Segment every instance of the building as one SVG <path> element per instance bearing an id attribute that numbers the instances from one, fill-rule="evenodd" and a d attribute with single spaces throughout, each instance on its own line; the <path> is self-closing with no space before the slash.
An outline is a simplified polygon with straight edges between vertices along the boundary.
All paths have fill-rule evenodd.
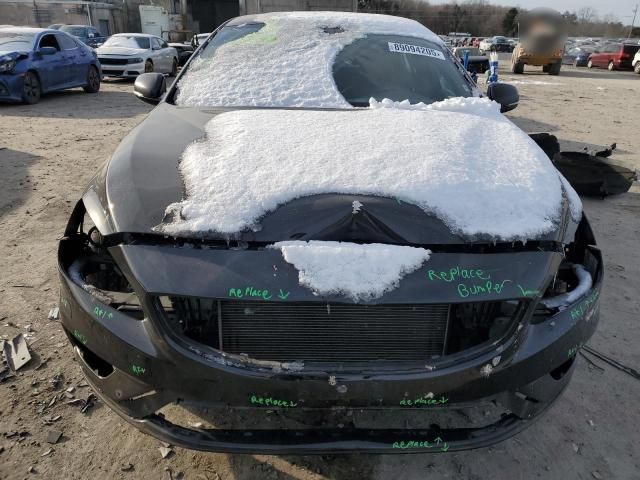
<path id="1" fill-rule="evenodd" d="M 139 6 L 144 5 L 152 5 L 160 8 L 167 17 L 168 28 L 162 32 L 166 39 L 177 40 L 188 38 L 194 33 L 210 32 L 225 21 L 239 15 L 278 11 L 311 10 L 357 11 L 357 0 L 103 0 L 99 1 L 85 0 L 0 0 L 0 24 L 45 27 L 55 23 L 92 25 L 99 29 L 104 36 L 122 32 L 142 32 Z"/>

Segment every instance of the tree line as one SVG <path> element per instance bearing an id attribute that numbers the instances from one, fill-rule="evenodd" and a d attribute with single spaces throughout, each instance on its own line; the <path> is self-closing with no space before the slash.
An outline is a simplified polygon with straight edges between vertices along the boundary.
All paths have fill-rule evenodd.
<path id="1" fill-rule="evenodd" d="M 485 37 L 494 35 L 517 36 L 519 16 L 527 10 L 517 8 L 494 5 L 485 0 L 469 0 L 462 2 L 455 1 L 445 4 L 431 4 L 427 1 L 417 0 L 359 0 L 359 12 L 377 13 L 401 16 L 413 19 L 423 24 L 439 35 L 451 32 L 466 32 L 473 36 Z M 576 12 L 562 11 L 566 24 L 568 36 L 609 37 L 626 37 L 631 29 L 611 15 L 599 16 L 597 11 L 590 7 L 585 7 Z M 633 35 L 640 35 L 640 28 L 636 28 Z"/>

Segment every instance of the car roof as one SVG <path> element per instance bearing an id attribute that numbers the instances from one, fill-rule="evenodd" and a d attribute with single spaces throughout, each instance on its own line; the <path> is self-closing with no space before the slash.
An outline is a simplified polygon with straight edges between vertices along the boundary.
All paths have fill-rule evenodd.
<path id="1" fill-rule="evenodd" d="M 23 27 L 1 26 L 0 30 L 10 31 L 14 33 L 37 34 L 43 32 L 48 32 L 55 33 L 59 31 L 53 29 L 44 28 L 30 27 Z"/>
<path id="2" fill-rule="evenodd" d="M 118 33 L 111 36 L 116 37 L 132 37 L 151 38 L 160 38 L 155 35 L 142 33 Z"/>
<path id="3" fill-rule="evenodd" d="M 431 40 L 442 41 L 440 37 L 423 25 L 413 20 L 403 17 L 380 14 L 373 14 L 352 12 L 318 11 L 292 11 L 290 12 L 274 12 L 242 16 L 231 19 L 226 25 L 231 26 L 237 26 L 249 23 L 262 23 L 272 18 L 276 18 L 280 21 L 298 24 L 307 21 L 311 22 L 315 19 L 326 19 L 329 17 L 335 17 L 335 24 L 339 25 L 340 20 L 352 23 L 357 23 L 363 26 L 375 22 L 376 27 L 387 24 L 392 29 L 400 24 L 406 24 L 406 28 L 420 29 L 422 34 L 431 35 Z"/>

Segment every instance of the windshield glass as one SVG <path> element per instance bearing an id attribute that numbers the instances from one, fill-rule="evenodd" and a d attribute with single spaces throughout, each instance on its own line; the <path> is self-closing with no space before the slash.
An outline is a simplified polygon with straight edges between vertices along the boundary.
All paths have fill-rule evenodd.
<path id="1" fill-rule="evenodd" d="M 120 47 L 140 49 L 150 49 L 150 39 L 147 37 L 117 35 L 109 38 L 103 45 L 105 47 Z"/>
<path id="2" fill-rule="evenodd" d="M 369 106 L 369 99 L 432 103 L 451 97 L 468 97 L 474 94 L 473 87 L 447 49 L 434 41 L 408 36 L 370 34 L 352 41 L 341 47 L 332 64 L 327 64 L 333 56 L 329 53 L 336 47 L 344 31 L 339 27 L 327 27 L 318 32 L 312 32 L 304 45 L 292 42 L 273 26 L 261 22 L 226 27 L 216 34 L 190 65 L 178 85 L 175 100 L 178 105 L 206 107 L 227 106 L 250 106 L 344 108 Z"/>
<path id="3" fill-rule="evenodd" d="M 78 26 L 74 26 L 64 25 L 66 26 L 61 26 L 59 30 L 70 34 L 77 37 L 81 37 L 85 36 L 86 31 L 85 27 Z"/>
<path id="4" fill-rule="evenodd" d="M 32 48 L 35 36 L 34 34 L 13 32 L 0 30 L 0 51 L 19 50 L 17 51 L 25 50 L 29 50 Z"/>

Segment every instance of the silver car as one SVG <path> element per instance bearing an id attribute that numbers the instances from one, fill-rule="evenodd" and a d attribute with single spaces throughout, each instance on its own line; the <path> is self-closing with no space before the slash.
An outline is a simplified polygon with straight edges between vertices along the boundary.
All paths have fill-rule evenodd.
<path id="1" fill-rule="evenodd" d="M 175 76 L 179 65 L 178 54 L 175 48 L 171 47 L 162 39 L 151 34 L 124 33 L 111 36 L 103 45 L 96 50 L 105 76 L 134 78 L 143 73 L 156 72 Z"/>

